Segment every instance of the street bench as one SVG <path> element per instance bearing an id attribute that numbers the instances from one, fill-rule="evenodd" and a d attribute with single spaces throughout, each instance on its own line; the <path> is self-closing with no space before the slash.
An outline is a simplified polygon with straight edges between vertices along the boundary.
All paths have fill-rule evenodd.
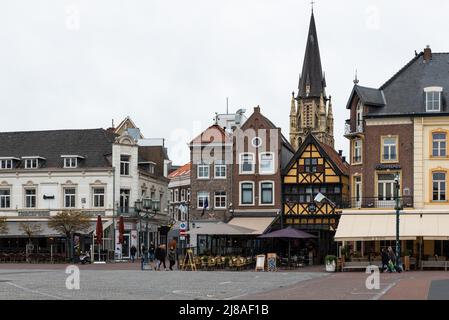
<path id="1" fill-rule="evenodd" d="M 423 270 L 425 268 L 444 268 L 445 271 L 447 271 L 448 267 L 448 261 L 439 261 L 433 260 L 435 261 L 421 261 L 421 270 Z"/>
<path id="2" fill-rule="evenodd" d="M 345 270 L 366 270 L 366 269 L 370 264 L 370 262 L 368 261 L 354 261 L 350 262 L 347 262 L 343 263 L 343 267 L 342 269 L 343 273 Z"/>

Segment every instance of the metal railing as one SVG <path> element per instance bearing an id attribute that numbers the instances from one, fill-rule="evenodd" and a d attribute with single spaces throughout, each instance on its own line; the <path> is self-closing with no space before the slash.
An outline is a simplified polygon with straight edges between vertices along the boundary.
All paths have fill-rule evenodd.
<path id="1" fill-rule="evenodd" d="M 351 122 L 349 118 L 345 123 L 345 135 L 349 135 L 359 133 L 363 133 L 364 131 L 364 122 L 363 120 L 357 121 L 354 129 L 351 126 Z"/>
<path id="2" fill-rule="evenodd" d="M 132 217 L 137 216 L 138 213 L 137 212 L 135 208 L 136 207 L 118 207 L 117 210 L 117 214 L 120 215 L 128 217 Z"/>
<path id="3" fill-rule="evenodd" d="M 358 197 L 343 199 L 342 204 L 342 209 L 370 208 L 387 209 L 394 209 L 396 205 L 396 199 L 392 196 L 390 197 Z M 400 208 L 413 208 L 413 196 L 404 196 L 399 198 Z"/>

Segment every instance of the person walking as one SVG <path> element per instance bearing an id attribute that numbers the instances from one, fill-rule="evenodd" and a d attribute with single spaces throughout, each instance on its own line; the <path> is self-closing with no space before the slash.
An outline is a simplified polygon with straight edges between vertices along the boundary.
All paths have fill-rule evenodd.
<path id="1" fill-rule="evenodd" d="M 385 248 L 382 248 L 381 254 L 382 262 L 382 272 L 384 272 L 388 270 L 389 258 L 389 256 Z"/>
<path id="2" fill-rule="evenodd" d="M 173 267 L 175 264 L 176 258 L 176 254 L 175 250 L 173 246 L 171 246 L 168 253 L 169 264 L 169 268 L 172 272 L 173 271 Z"/>
<path id="3" fill-rule="evenodd" d="M 161 270 L 160 269 L 161 264 L 163 264 L 165 270 L 167 269 L 166 266 L 165 260 L 166 256 L 166 251 L 163 244 L 162 244 L 156 249 L 155 256 L 158 264 L 157 266 L 157 270 Z"/>
<path id="4" fill-rule="evenodd" d="M 135 256 L 137 252 L 137 248 L 133 245 L 130 250 L 132 264 L 133 263 L 135 262 Z"/>
<path id="5" fill-rule="evenodd" d="M 155 246 L 153 242 L 151 242 L 149 248 L 149 258 L 150 262 L 153 262 L 155 258 Z"/>
<path id="6" fill-rule="evenodd" d="M 142 244 L 141 249 L 141 270 L 144 270 L 144 264 L 148 263 L 147 262 L 148 251 L 144 244 Z"/>

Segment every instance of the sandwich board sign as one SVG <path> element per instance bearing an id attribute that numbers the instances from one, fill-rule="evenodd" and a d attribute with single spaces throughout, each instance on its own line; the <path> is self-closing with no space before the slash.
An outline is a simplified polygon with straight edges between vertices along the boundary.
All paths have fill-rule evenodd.
<path id="1" fill-rule="evenodd" d="M 277 259 L 277 257 L 276 253 L 268 253 L 267 256 L 267 271 L 277 271 L 276 263 Z"/>
<path id="2" fill-rule="evenodd" d="M 257 255 L 256 260 L 256 266 L 255 271 L 264 271 L 265 267 L 265 255 Z"/>

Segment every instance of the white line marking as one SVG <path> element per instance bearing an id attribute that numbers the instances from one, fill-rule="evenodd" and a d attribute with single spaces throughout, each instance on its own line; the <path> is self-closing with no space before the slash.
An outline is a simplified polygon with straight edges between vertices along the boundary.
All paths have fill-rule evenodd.
<path id="1" fill-rule="evenodd" d="M 60 300 L 65 300 L 65 298 L 60 297 L 45 293 L 35 290 L 30 289 L 13 283 L 11 282 L 6 282 L 6 284 L 8 284 L 22 290 L 36 294 L 37 294 L 41 295 L 46 296 Z"/>
<path id="2" fill-rule="evenodd" d="M 396 281 L 387 286 L 386 288 L 375 296 L 370 299 L 372 300 L 378 300 L 384 295 L 392 288 L 397 285 L 398 282 L 399 284 L 400 279 Z"/>
<path id="3" fill-rule="evenodd" d="M 221 282 L 219 283 L 220 285 L 232 283 L 232 281 L 228 281 L 224 282 Z"/>

